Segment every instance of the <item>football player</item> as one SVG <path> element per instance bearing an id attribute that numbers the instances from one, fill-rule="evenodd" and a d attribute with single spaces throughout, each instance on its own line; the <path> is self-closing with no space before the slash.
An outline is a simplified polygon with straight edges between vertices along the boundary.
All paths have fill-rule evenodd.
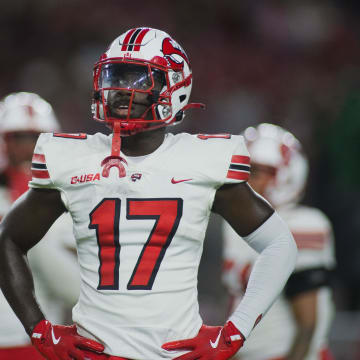
<path id="1" fill-rule="evenodd" d="M 165 127 L 181 123 L 186 109 L 203 105 L 189 103 L 193 80 L 189 59 L 180 45 L 164 31 L 148 28 L 133 28 L 116 38 L 94 67 L 94 95 L 92 109 L 94 118 L 113 129 L 112 135 L 96 134 L 41 134 L 33 155 L 33 176 L 29 190 L 17 203 L 1 224 L 0 282 L 6 297 L 37 348 L 48 359 L 182 359 L 228 359 L 241 348 L 245 339 L 281 291 L 295 264 L 297 248 L 289 229 L 270 205 L 254 192 L 247 184 L 249 173 L 249 156 L 242 136 L 165 133 Z M 249 244 L 261 254 L 253 271 L 254 277 L 243 300 L 224 326 L 205 326 L 200 316 L 197 295 L 197 276 L 205 232 L 211 210 L 222 215 Z M 73 217 L 80 266 L 81 286 L 79 301 L 73 310 L 73 326 L 67 327 L 51 324 L 39 308 L 33 295 L 31 276 L 26 264 L 26 253 L 43 235 L 55 220 L 66 211 Z"/>
<path id="2" fill-rule="evenodd" d="M 295 271 L 290 277 L 281 295 L 271 308 L 263 321 L 255 328 L 238 357 L 243 360 L 301 359 L 312 360 L 332 360 L 328 347 L 328 334 L 334 309 L 330 284 L 330 274 L 335 264 L 332 228 L 328 219 L 319 209 L 298 204 L 303 194 L 308 174 L 308 162 L 301 149 L 301 145 L 293 135 L 280 127 L 270 124 L 261 124 L 256 128 L 250 127 L 243 133 L 251 156 L 252 172 L 249 181 L 250 185 L 259 193 L 269 200 L 289 226 L 299 249 Z M 225 240 L 224 261 L 225 259 L 223 279 L 230 292 L 233 309 L 239 303 L 248 285 L 252 280 L 251 270 L 257 258 L 257 254 L 243 242 L 239 241 L 239 237 L 230 226 L 224 223 L 223 234 Z"/>
<path id="3" fill-rule="evenodd" d="M 28 183 L 31 178 L 31 160 L 35 145 L 40 132 L 59 130 L 59 125 L 51 106 L 37 94 L 21 92 L 8 95 L 1 103 L 0 124 L 0 131 L 4 157 L 6 162 L 0 174 L 0 217 L 3 217 L 15 200 L 28 189 Z M 72 222 L 69 215 L 60 217 L 45 237 L 46 241 L 40 243 L 29 252 L 29 260 L 34 276 L 36 292 L 40 304 L 52 321 L 63 322 L 64 311 L 69 310 L 77 300 L 79 289 L 78 272 L 76 258 L 67 248 L 75 246 L 74 238 L 72 234 Z M 35 360 L 43 358 L 31 344 L 28 336 L 3 295 L 0 293 L 0 360 Z"/>

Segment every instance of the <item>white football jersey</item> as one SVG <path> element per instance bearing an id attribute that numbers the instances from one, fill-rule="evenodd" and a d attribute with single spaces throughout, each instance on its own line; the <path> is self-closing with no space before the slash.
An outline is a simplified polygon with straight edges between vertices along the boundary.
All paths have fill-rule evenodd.
<path id="1" fill-rule="evenodd" d="M 78 303 L 73 310 L 73 320 L 77 325 L 79 333 L 103 343 L 107 354 L 140 360 L 172 359 L 182 352 L 167 352 L 160 347 L 166 342 L 194 337 L 203 323 L 199 313 L 197 295 L 197 274 L 203 247 L 203 242 L 216 190 L 225 183 L 239 183 L 247 180 L 249 175 L 249 156 L 242 136 L 214 135 L 167 134 L 163 143 L 151 154 L 139 157 L 130 157 L 120 153 L 125 160 L 126 177 L 120 177 L 117 167 L 112 168 L 108 177 L 102 177 L 102 160 L 110 154 L 112 137 L 98 133 L 94 135 L 64 135 L 42 134 L 36 146 L 34 155 L 33 179 L 30 183 L 31 187 L 59 189 L 62 199 L 73 219 L 81 276 L 81 291 Z"/>
<path id="2" fill-rule="evenodd" d="M 325 268 L 330 270 L 335 266 L 334 246 L 332 230 L 329 220 L 319 209 L 297 205 L 290 205 L 276 210 L 288 225 L 293 235 L 299 249 L 297 261 L 294 273 L 308 269 Z M 296 323 L 290 305 L 283 292 L 257 326 L 256 326 L 240 351 L 238 356 L 243 360 L 265 360 L 287 356 L 295 335 Z M 227 223 L 223 222 L 223 235 L 225 243 L 224 250 L 224 258 L 227 270 L 223 275 L 224 282 L 234 297 L 233 309 L 241 300 L 243 288 L 241 281 L 245 282 L 249 274 L 249 269 L 256 259 L 257 253 L 241 239 Z M 306 360 L 319 360 L 321 351 L 327 348 L 327 338 L 334 311 L 334 307 L 330 288 L 326 286 L 319 288 L 317 300 L 317 323 L 315 333 Z"/>

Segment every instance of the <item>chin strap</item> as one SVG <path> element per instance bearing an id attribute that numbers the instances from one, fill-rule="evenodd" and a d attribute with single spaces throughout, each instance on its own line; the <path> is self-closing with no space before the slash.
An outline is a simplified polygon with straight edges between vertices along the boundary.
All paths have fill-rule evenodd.
<path id="1" fill-rule="evenodd" d="M 120 156 L 121 141 L 120 130 L 120 122 L 114 122 L 113 131 L 112 146 L 112 150 L 111 155 L 102 160 L 101 165 L 104 167 L 102 173 L 102 177 L 108 177 L 112 167 L 117 167 L 119 172 L 119 177 L 125 177 L 126 175 L 125 166 L 121 163 L 123 162 L 127 165 L 126 160 Z"/>
<path id="2" fill-rule="evenodd" d="M 199 108 L 204 110 L 206 108 L 205 104 L 201 103 L 190 103 L 188 104 L 181 109 L 184 111 L 191 108 Z"/>

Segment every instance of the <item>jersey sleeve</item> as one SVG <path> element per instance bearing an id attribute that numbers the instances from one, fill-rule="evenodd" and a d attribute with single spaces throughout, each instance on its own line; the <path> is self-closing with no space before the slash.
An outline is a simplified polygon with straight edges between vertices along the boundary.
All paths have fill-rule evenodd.
<path id="1" fill-rule="evenodd" d="M 225 184 L 231 184 L 245 182 L 248 180 L 250 173 L 250 156 L 245 143 L 243 136 L 228 134 L 218 134 L 212 135 L 206 134 L 200 134 L 193 138 L 196 139 L 196 148 L 188 146 L 183 152 L 190 161 L 192 165 L 192 171 L 200 174 L 205 184 L 213 187 L 216 189 Z"/>
<path id="2" fill-rule="evenodd" d="M 226 184 L 245 182 L 248 181 L 250 174 L 250 156 L 245 143 L 243 136 L 233 136 L 233 149 L 231 155 L 228 160 L 224 182 Z"/>
<path id="3" fill-rule="evenodd" d="M 52 189 L 56 188 L 52 180 L 51 175 L 46 159 L 46 146 L 50 139 L 53 134 L 46 133 L 42 133 L 39 137 L 35 147 L 32 159 L 31 171 L 32 173 L 32 179 L 29 183 L 29 188 L 48 188 Z"/>

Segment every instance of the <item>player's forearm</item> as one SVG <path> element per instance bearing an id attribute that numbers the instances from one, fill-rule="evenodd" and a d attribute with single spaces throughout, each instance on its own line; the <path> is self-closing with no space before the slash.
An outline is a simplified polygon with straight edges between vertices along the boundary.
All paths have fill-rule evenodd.
<path id="1" fill-rule="evenodd" d="M 287 357 L 286 356 L 286 360 L 303 360 L 308 352 L 310 347 L 311 342 L 313 337 L 314 329 L 313 327 L 309 328 L 302 328 L 298 329 L 298 330 L 293 343 L 290 351 Z"/>
<path id="2" fill-rule="evenodd" d="M 12 242 L 10 238 L 0 238 L 1 249 L 0 256 L 0 286 L 7 300 L 15 313 L 22 323 L 27 333 L 30 335 L 34 326 L 41 320 L 45 318 L 39 307 L 34 296 L 34 288 L 33 279 L 28 265 L 26 256 L 17 245 Z"/>
<path id="3" fill-rule="evenodd" d="M 244 297 L 238 307 L 232 315 L 230 319 L 247 338 L 260 314 L 264 315 L 269 308 L 276 299 L 282 290 L 295 265 L 297 253 L 297 248 L 294 240 L 287 226 L 275 212 L 266 222 L 255 231 L 244 239 L 260 254 L 252 270 Z"/>

